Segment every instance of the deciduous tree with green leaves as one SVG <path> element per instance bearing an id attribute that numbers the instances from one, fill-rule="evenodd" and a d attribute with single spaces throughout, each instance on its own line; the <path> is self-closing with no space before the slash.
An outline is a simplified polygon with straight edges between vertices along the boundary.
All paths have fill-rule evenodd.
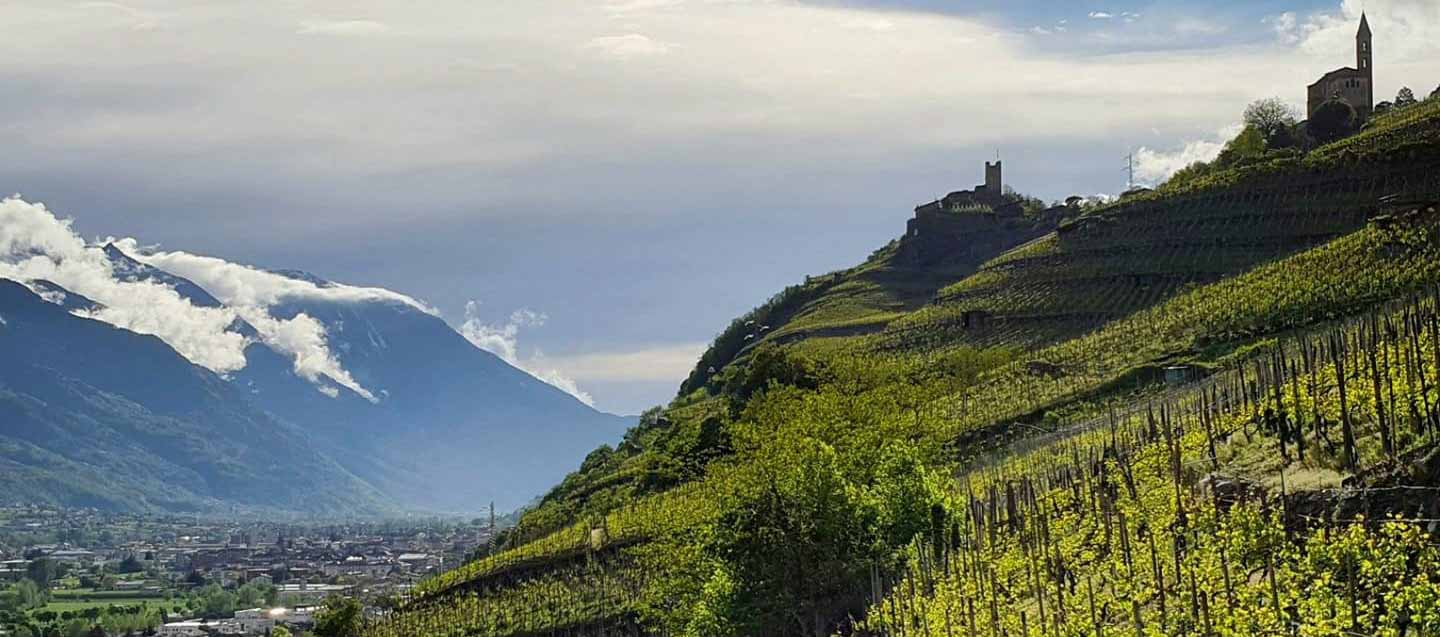
<path id="1" fill-rule="evenodd" d="M 1244 122 L 1247 127 L 1255 129 L 1262 135 L 1269 149 L 1287 148 L 1294 145 L 1294 137 L 1291 131 L 1297 122 L 1297 114 L 1293 107 L 1279 98 L 1266 98 L 1251 103 L 1244 112 Z"/>
<path id="2" fill-rule="evenodd" d="M 1315 110 L 1308 124 L 1309 134 L 1318 142 L 1324 144 L 1339 140 L 1352 134 L 1356 129 L 1357 114 L 1353 106 L 1342 100 L 1332 99 L 1325 102 Z"/>
<path id="3" fill-rule="evenodd" d="M 1407 107 L 1419 103 L 1413 91 L 1408 87 L 1402 87 L 1399 91 L 1395 100 L 1395 106 L 1399 108 Z"/>
<path id="4" fill-rule="evenodd" d="M 879 511 L 872 498 L 845 476 L 835 450 L 816 439 L 779 440 L 729 485 L 724 511 L 710 532 L 705 552 L 720 566 L 706 586 L 707 595 L 701 605 L 712 621 L 726 623 L 741 635 L 765 627 L 786 626 L 789 634 L 828 636 L 827 619 L 839 608 L 858 603 L 855 587 L 874 556 L 874 540 Z"/>
<path id="5" fill-rule="evenodd" d="M 316 616 L 314 630 L 316 637 L 359 637 L 363 628 L 363 607 L 357 600 L 336 596 L 332 596 L 325 601 L 323 608 Z"/>

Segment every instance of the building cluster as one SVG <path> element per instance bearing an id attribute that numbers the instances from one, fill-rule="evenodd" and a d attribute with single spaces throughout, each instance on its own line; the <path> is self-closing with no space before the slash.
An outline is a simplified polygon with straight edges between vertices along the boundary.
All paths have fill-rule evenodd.
<path id="1" fill-rule="evenodd" d="M 125 599 L 162 600 L 158 606 L 169 612 L 182 613 L 180 604 L 166 602 L 192 594 L 206 594 L 201 587 L 215 585 L 228 590 L 250 585 L 273 587 L 275 608 L 251 608 L 222 619 L 204 619 L 171 614 L 158 635 L 267 635 L 276 625 L 304 628 L 313 618 L 313 609 L 334 595 L 367 601 L 404 593 L 417 581 L 448 566 L 460 563 L 489 541 L 494 528 L 477 522 L 441 521 L 346 523 L 300 525 L 254 519 L 228 520 L 112 513 L 85 509 L 56 510 L 38 507 L 0 507 L 0 589 L 26 578 L 34 579 L 34 563 L 43 559 L 64 575 L 50 583 L 54 595 L 67 595 L 66 588 L 77 586 Z M 8 629 L 0 625 L 0 636 Z"/>
<path id="2" fill-rule="evenodd" d="M 156 630 L 157 637 L 270 636 L 277 626 L 284 626 L 296 634 L 313 626 L 317 607 L 311 606 L 298 607 L 256 608 L 238 611 L 229 619 L 214 620 L 198 619 L 170 622 L 159 626 Z"/>
<path id="3" fill-rule="evenodd" d="M 208 581 L 230 586 L 252 583 L 292 587 L 304 582 L 324 582 L 340 580 L 355 582 L 409 581 L 427 574 L 440 567 L 444 561 L 442 555 L 450 547 L 420 539 L 399 539 L 380 536 L 358 536 L 341 539 L 324 537 L 278 537 L 259 540 L 248 536 L 238 536 L 221 543 L 180 543 L 165 545 L 134 544 L 123 547 L 122 551 L 131 555 L 142 555 L 161 570 L 176 573 L 197 573 Z M 308 592 L 308 587 L 295 590 L 296 594 Z"/>

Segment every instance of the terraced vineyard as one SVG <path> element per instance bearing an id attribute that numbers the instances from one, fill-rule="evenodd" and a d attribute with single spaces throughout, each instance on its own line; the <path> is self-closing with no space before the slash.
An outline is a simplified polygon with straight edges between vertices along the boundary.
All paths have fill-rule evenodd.
<path id="1" fill-rule="evenodd" d="M 1286 339 L 1210 378 L 1118 414 L 1096 418 L 1029 450 L 966 472 L 952 488 L 947 516 L 911 545 L 905 570 L 875 575 L 877 593 L 863 629 L 870 634 L 932 634 L 931 625 L 971 635 L 1189 634 L 1424 635 L 1440 631 L 1440 544 L 1426 532 L 1440 520 L 1440 485 L 1404 485 L 1416 461 L 1433 471 L 1440 428 L 1440 318 L 1440 287 L 1428 295 L 1330 328 Z M 1358 473 L 1370 485 L 1343 486 L 1342 477 Z"/>
<path id="2" fill-rule="evenodd" d="M 1440 109 L 1428 104 L 1380 121 L 1360 135 L 1304 156 L 1283 156 L 1264 164 L 1232 170 L 1176 192 L 1162 191 L 1117 202 L 1062 225 L 1055 235 L 990 261 L 973 276 L 941 290 L 936 303 L 893 323 L 889 330 L 892 345 L 930 348 L 938 341 L 954 344 L 1037 344 L 1072 336 L 1153 305 L 1192 284 L 1212 282 L 1362 228 L 1367 217 L 1381 212 L 1383 195 L 1420 196 L 1440 190 L 1440 143 L 1424 143 L 1440 136 Z"/>
<path id="3" fill-rule="evenodd" d="M 1440 144 L 1414 145 L 1440 131 L 1440 108 L 1430 103 L 1381 119 L 1360 135 L 1301 157 L 1281 157 L 1123 201 L 1000 256 L 923 306 L 891 308 L 862 319 L 879 305 L 825 300 L 821 288 L 790 309 L 792 335 L 823 306 L 868 326 L 861 332 L 752 348 L 748 359 L 646 418 L 617 449 L 600 451 L 513 531 L 501 551 L 421 584 L 397 612 L 370 622 L 374 637 L 571 634 L 816 635 L 1440 635 L 1440 482 L 1440 211 Z M 904 253 L 895 245 L 876 264 Z"/>

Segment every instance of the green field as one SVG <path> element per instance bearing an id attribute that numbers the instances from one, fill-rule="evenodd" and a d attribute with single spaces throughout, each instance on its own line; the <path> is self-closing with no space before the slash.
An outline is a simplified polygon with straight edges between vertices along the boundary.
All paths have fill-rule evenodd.
<path id="1" fill-rule="evenodd" d="M 61 612 L 83 610 L 90 608 L 104 608 L 112 606 L 130 606 L 142 604 L 154 605 L 166 603 L 165 598 L 157 596 L 147 597 L 138 597 L 134 596 L 126 597 L 118 596 L 114 597 L 100 598 L 52 599 L 41 611 Z"/>

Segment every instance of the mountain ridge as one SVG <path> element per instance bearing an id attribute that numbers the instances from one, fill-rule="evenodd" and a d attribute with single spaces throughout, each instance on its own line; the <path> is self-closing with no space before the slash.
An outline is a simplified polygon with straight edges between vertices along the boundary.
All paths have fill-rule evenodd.
<path id="1" fill-rule="evenodd" d="M 494 502 L 502 508 L 518 507 L 564 475 L 560 468 L 622 432 L 634 420 L 603 413 L 472 345 L 437 315 L 384 296 L 283 298 L 267 308 L 239 311 L 226 330 L 244 337 L 244 366 L 220 375 L 194 365 L 159 339 L 94 321 L 104 306 L 48 280 L 5 281 L 10 324 L 0 330 L 19 354 L 18 330 L 38 330 L 40 325 L 87 334 L 90 350 L 32 347 L 23 351 L 29 362 L 56 373 L 6 377 L 0 388 L 11 396 L 12 416 L 0 425 L 0 438 L 24 422 L 49 432 L 51 441 L 14 442 L 10 463 L 15 474 L 47 488 L 33 491 L 52 503 L 97 503 L 117 507 L 225 510 L 236 491 L 225 491 L 175 467 L 180 464 L 137 448 L 112 426 L 97 446 L 75 444 L 77 422 L 125 421 L 125 415 L 149 424 L 180 418 L 188 436 L 197 436 L 196 405 L 265 420 L 304 456 L 276 455 L 318 470 L 317 478 L 292 478 L 274 487 L 282 493 L 273 509 L 310 507 L 369 515 L 407 511 L 480 512 Z M 167 288 L 194 307 L 225 311 L 230 307 L 201 284 L 127 253 L 124 245 L 111 242 L 85 249 L 98 251 L 114 281 Z M 300 319 L 323 339 L 317 345 L 363 387 L 375 387 L 380 396 L 364 396 L 326 372 L 302 374 L 296 356 L 239 314 L 274 324 Z M 84 457 L 92 458 L 108 443 L 117 455 L 143 454 L 141 475 L 110 493 L 69 447 L 96 447 Z M 175 378 L 200 378 L 165 391 L 135 380 L 156 366 L 174 370 Z M 311 504 L 282 495 L 329 483 L 336 485 L 332 504 Z M 310 273 L 280 269 L 272 274 L 329 291 L 347 289 Z M 103 360 L 91 371 L 110 370 L 108 377 L 76 385 L 70 381 L 86 366 L 86 353 Z M 155 496 L 170 479 L 196 484 L 171 500 Z M 235 453 L 268 471 L 283 472 L 262 457 Z M 21 405 L 60 405 L 60 411 L 23 412 Z M 86 477 L 83 484 L 68 486 L 61 474 Z M 215 426 L 242 427 L 232 419 L 219 418 Z M 116 396 L 115 400 L 84 401 L 85 395 Z M 241 467 L 234 472 L 261 480 L 252 470 Z M 240 499 L 241 508 L 262 504 Z M 225 404 L 203 403 L 205 396 Z M 214 468 L 229 465 L 213 458 Z"/>

